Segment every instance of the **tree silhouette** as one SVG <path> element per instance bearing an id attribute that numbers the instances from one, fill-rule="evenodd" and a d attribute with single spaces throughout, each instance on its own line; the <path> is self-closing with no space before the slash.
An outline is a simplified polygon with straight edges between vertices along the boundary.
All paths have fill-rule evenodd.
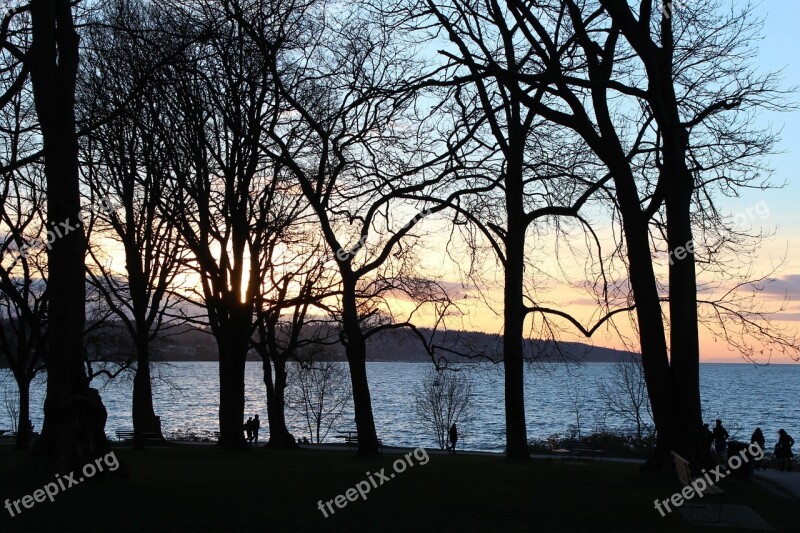
<path id="1" fill-rule="evenodd" d="M 31 29 L 31 44 L 26 57 L 30 72 L 34 103 L 41 130 L 42 148 L 47 189 L 47 224 L 62 231 L 62 236 L 54 241 L 48 251 L 48 348 L 45 360 L 48 378 L 43 427 L 33 453 L 48 470 L 64 473 L 77 469 L 109 450 L 104 431 L 107 414 L 98 392 L 90 387 L 83 365 L 83 329 L 85 318 L 85 266 L 86 241 L 80 222 L 80 207 L 78 141 L 75 118 L 75 96 L 79 57 L 78 38 L 73 21 L 72 6 L 69 2 L 54 0 L 34 0 L 30 3 Z"/>
<path id="2" fill-rule="evenodd" d="M 156 134 L 160 104 L 154 91 L 138 90 L 152 84 L 158 64 L 169 61 L 170 49 L 157 41 L 141 37 L 149 31 L 158 32 L 158 14 L 137 2 L 119 2 L 98 13 L 89 32 L 88 60 L 94 67 L 84 70 L 81 88 L 80 109 L 86 120 L 98 123 L 83 140 L 84 180 L 90 193 L 88 226 L 90 263 L 88 271 L 91 282 L 115 317 L 123 325 L 135 348 L 135 369 L 132 405 L 135 450 L 145 447 L 144 433 L 161 435 L 160 421 L 154 412 L 150 368 L 150 344 L 158 335 L 181 326 L 178 292 L 185 278 L 187 254 L 170 212 L 164 213 L 165 176 L 170 172 L 167 157 L 161 151 L 163 144 Z M 119 243 L 124 253 L 124 272 L 114 263 L 112 255 L 104 252 L 109 240 Z M 139 96 L 129 102 L 130 95 L 138 92 Z"/>

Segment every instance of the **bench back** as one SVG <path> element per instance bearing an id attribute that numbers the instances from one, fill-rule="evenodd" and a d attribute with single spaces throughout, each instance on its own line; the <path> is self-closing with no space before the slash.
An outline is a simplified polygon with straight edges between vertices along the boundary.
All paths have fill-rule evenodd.
<path id="1" fill-rule="evenodd" d="M 672 454 L 677 474 L 681 482 L 685 485 L 690 485 L 692 481 L 691 471 L 689 467 L 689 462 L 685 460 L 682 456 L 673 451 Z"/>

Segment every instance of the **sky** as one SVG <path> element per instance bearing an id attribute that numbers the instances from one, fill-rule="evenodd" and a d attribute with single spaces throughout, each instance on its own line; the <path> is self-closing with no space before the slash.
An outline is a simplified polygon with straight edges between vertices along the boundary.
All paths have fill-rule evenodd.
<path id="1" fill-rule="evenodd" d="M 778 274 L 778 280 L 765 288 L 764 298 L 776 303 L 788 295 L 790 301 L 786 310 L 774 317 L 788 327 L 800 326 L 800 208 L 800 117 L 800 110 L 786 113 L 765 112 L 761 120 L 781 131 L 781 139 L 776 149 L 781 153 L 771 158 L 771 165 L 775 170 L 774 183 L 787 183 L 782 189 L 763 192 L 757 191 L 745 191 L 740 199 L 726 201 L 729 212 L 746 214 L 751 207 L 754 221 L 776 231 L 774 237 L 765 243 L 756 260 L 754 267 L 766 272 L 775 261 L 785 256 L 787 260 Z M 784 87 L 800 87 L 800 62 L 798 58 L 798 31 L 800 24 L 800 2 L 793 0 L 763 0 L 754 11 L 764 19 L 763 40 L 758 44 L 759 54 L 758 66 L 764 71 L 783 70 Z M 736 362 L 742 361 L 736 353 L 726 353 L 722 346 L 705 335 L 701 344 L 702 357 L 706 360 L 726 359 Z M 761 217 L 755 209 L 760 204 L 767 207 L 768 216 Z M 792 97 L 793 102 L 800 102 L 800 93 L 795 93 Z"/>
<path id="2" fill-rule="evenodd" d="M 717 206 L 757 232 L 760 227 L 772 236 L 761 242 L 749 267 L 754 278 L 768 273 L 779 267 L 772 282 L 763 284 L 763 290 L 755 296 L 762 309 L 778 309 L 788 299 L 782 312 L 771 315 L 775 325 L 793 332 L 800 324 L 800 208 L 800 169 L 800 111 L 780 112 L 764 111 L 758 119 L 759 123 L 780 132 L 776 152 L 767 163 L 774 169 L 773 184 L 786 184 L 783 188 L 764 191 L 744 190 L 739 198 L 719 197 Z M 796 0 L 766 0 L 755 6 L 755 15 L 764 19 L 761 42 L 755 43 L 759 53 L 756 66 L 760 72 L 782 71 L 783 88 L 800 87 L 800 64 L 797 60 L 800 3 Z M 502 297 L 499 273 L 495 288 L 481 287 L 480 298 L 476 288 L 467 286 L 464 292 L 470 297 L 462 301 L 465 314 L 449 324 L 460 328 L 498 333 L 502 331 Z M 588 326 L 596 307 L 573 290 L 562 287 L 553 289 L 546 297 L 582 320 Z M 740 363 L 744 361 L 740 354 L 711 332 L 701 328 L 701 360 L 705 362 L 725 362 Z M 625 347 L 615 331 L 601 330 L 590 340 L 566 333 L 563 340 L 578 340 L 601 346 L 620 348 Z M 422 255 L 424 272 L 447 271 L 440 247 L 433 244 Z M 756 361 L 760 363 L 795 363 L 792 359 L 765 350 L 762 356 L 756 345 Z M 632 340 L 636 338 L 628 324 L 620 324 L 620 330 Z M 800 104 L 800 91 L 790 96 L 790 101 Z"/>
<path id="3" fill-rule="evenodd" d="M 781 263 L 774 282 L 766 284 L 757 299 L 766 308 L 778 308 L 787 296 L 789 301 L 784 310 L 774 316 L 775 324 L 792 330 L 800 325 L 800 175 L 800 110 L 786 113 L 764 112 L 758 120 L 782 132 L 775 154 L 768 163 L 775 171 L 772 182 L 786 184 L 782 189 L 763 191 L 744 191 L 739 199 L 719 197 L 718 207 L 756 229 L 760 227 L 773 233 L 772 237 L 762 242 L 751 265 L 752 275 L 765 274 Z M 443 279 L 454 296 L 461 297 L 459 304 L 463 313 L 455 313 L 448 321 L 449 328 L 502 333 L 502 277 L 490 252 L 482 265 L 485 283 L 480 288 L 468 285 L 462 288 L 454 272 L 454 260 L 442 256 L 445 244 L 442 238 L 421 239 L 417 255 L 420 261 L 420 271 L 428 277 Z M 755 7 L 755 13 L 764 19 L 757 66 L 761 72 L 782 70 L 785 88 L 800 87 L 800 64 L 797 60 L 798 26 L 800 22 L 800 3 L 796 0 L 766 0 Z M 586 294 L 573 288 L 554 286 L 548 291 L 549 280 L 544 276 L 530 276 L 527 283 L 536 283 L 536 295 L 542 294 L 549 306 L 568 311 L 588 327 L 597 319 L 597 307 L 590 302 Z M 627 320 L 616 321 L 620 330 L 601 329 L 589 340 L 573 333 L 573 329 L 565 327 L 561 339 L 582 341 L 605 347 L 623 348 L 627 346 L 620 340 L 619 331 L 633 343 L 626 345 L 637 349 L 636 336 Z M 743 362 L 743 357 L 710 332 L 701 328 L 701 360 L 708 362 Z M 552 246 L 536 250 L 535 265 L 543 271 L 553 272 L 563 268 L 570 273 L 564 279 L 582 280 L 581 257 L 556 261 Z M 444 221 L 429 220 L 424 223 L 432 235 L 448 235 L 449 229 Z M 409 301 L 397 300 L 391 304 L 397 319 L 404 319 L 403 310 L 409 311 L 414 307 Z M 422 326 L 430 326 L 435 318 L 432 312 L 424 310 L 415 314 L 415 323 Z M 787 363 L 792 361 L 787 358 L 767 354 L 757 356 L 757 362 Z M 800 92 L 791 96 L 791 100 L 800 104 Z M 529 329 L 530 336 L 538 336 L 536 329 Z M 463 257 L 455 262 L 464 263 Z"/>

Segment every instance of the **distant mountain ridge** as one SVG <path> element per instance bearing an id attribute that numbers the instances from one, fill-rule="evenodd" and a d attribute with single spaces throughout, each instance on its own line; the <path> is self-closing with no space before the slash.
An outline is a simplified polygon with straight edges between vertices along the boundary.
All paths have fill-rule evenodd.
<path id="1" fill-rule="evenodd" d="M 367 341 L 367 360 L 371 362 L 429 362 L 433 360 L 425 345 L 430 346 L 436 359 L 445 359 L 451 362 L 486 361 L 498 362 L 502 360 L 502 336 L 480 332 L 461 331 L 433 332 L 428 329 L 418 329 L 419 334 L 425 338 L 425 344 L 409 329 L 388 329 L 370 336 Z M 176 362 L 183 361 L 218 361 L 217 347 L 214 337 L 207 332 L 196 330 L 186 330 L 156 340 L 151 347 L 153 360 Z M 537 339 L 527 339 L 524 347 L 526 359 L 550 362 L 561 360 L 588 362 L 612 362 L 632 352 L 623 351 L 576 342 L 556 342 Z M 344 347 L 338 343 L 323 348 L 340 361 L 345 359 Z M 252 350 L 247 359 L 255 361 L 260 359 Z M 0 354 L 0 368 L 9 366 Z"/>
<path id="2" fill-rule="evenodd" d="M 425 344 L 433 347 L 433 356 L 455 362 L 488 360 L 497 362 L 502 360 L 502 336 L 480 332 L 458 331 L 436 332 L 426 329 L 418 329 L 419 333 L 425 338 Z M 392 329 L 378 332 L 367 339 L 367 360 L 373 362 L 431 362 L 431 356 L 418 336 L 407 329 Z M 529 338 L 524 346 L 526 358 L 547 361 L 565 359 L 584 362 L 612 362 L 631 352 L 595 346 L 577 342 L 555 342 Z M 217 348 L 212 335 L 197 331 L 188 331 L 158 341 L 154 356 L 165 361 L 217 361 Z M 344 346 L 337 344 L 325 346 L 324 350 L 338 359 L 345 360 Z M 248 360 L 259 360 L 258 356 L 251 351 Z"/>

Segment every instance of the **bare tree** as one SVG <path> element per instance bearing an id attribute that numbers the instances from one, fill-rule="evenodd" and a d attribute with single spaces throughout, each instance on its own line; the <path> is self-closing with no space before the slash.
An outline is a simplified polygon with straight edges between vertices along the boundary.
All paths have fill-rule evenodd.
<path id="1" fill-rule="evenodd" d="M 340 417 L 352 398 L 352 393 L 345 363 L 332 360 L 331 356 L 318 349 L 298 356 L 296 363 L 291 368 L 287 396 L 289 408 L 302 416 L 305 420 L 313 442 L 322 443 Z"/>
<path id="2" fill-rule="evenodd" d="M 20 395 L 11 390 L 11 388 L 7 386 L 5 381 L 2 381 L 3 387 L 3 407 L 11 422 L 11 428 L 12 432 L 19 433 L 20 424 L 24 422 L 19 419 L 20 411 Z"/>
<path id="3" fill-rule="evenodd" d="M 104 431 L 106 412 L 97 390 L 91 389 L 84 369 L 83 328 L 85 317 L 84 261 L 86 242 L 79 220 L 80 204 L 78 150 L 78 136 L 75 117 L 75 96 L 79 57 L 78 37 L 73 18 L 73 3 L 56 0 L 32 0 L 29 4 L 8 11 L 0 27 L 0 48 L 5 57 L 10 57 L 11 72 L 15 72 L 15 80 L 0 98 L 0 107 L 5 107 L 13 95 L 20 92 L 30 76 L 30 85 L 40 133 L 41 149 L 5 167 L 3 171 L 20 168 L 43 156 L 47 198 L 46 224 L 59 235 L 48 247 L 48 314 L 47 351 L 44 359 L 48 374 L 47 397 L 45 403 L 45 421 L 33 455 L 45 470 L 64 473 L 77 469 L 109 450 Z M 29 46 L 19 35 L 30 35 Z"/>
<path id="4" fill-rule="evenodd" d="M 135 450 L 145 446 L 144 433 L 161 435 L 160 419 L 154 412 L 151 381 L 150 343 L 163 332 L 183 325 L 176 292 L 181 290 L 185 272 L 186 255 L 182 240 L 163 198 L 169 166 L 156 127 L 160 110 L 156 91 L 143 91 L 134 99 L 130 98 L 142 87 L 149 87 L 156 77 L 153 66 L 168 62 L 174 51 L 152 36 L 159 34 L 157 11 L 137 1 L 123 1 L 109 5 L 95 17 L 89 36 L 89 60 L 94 67 L 83 71 L 80 106 L 83 115 L 97 123 L 82 142 L 84 176 L 93 209 L 87 227 L 89 235 L 89 279 L 135 346 L 132 412 Z M 125 258 L 124 267 L 114 263 L 114 253 L 105 253 L 110 243 L 112 248 L 120 246 Z"/>
<path id="5" fill-rule="evenodd" d="M 85 366 L 90 382 L 97 380 L 101 384 L 96 388 L 101 389 L 110 382 L 118 379 L 125 379 L 134 374 L 137 359 L 134 339 L 131 338 L 124 323 L 115 319 L 117 315 L 109 305 L 104 295 L 90 282 L 87 286 L 87 316 L 84 334 Z"/>
<path id="6" fill-rule="evenodd" d="M 418 418 L 423 424 L 435 437 L 439 446 L 443 451 L 448 445 L 449 429 L 453 424 L 457 424 L 460 433 L 469 426 L 473 416 L 473 385 L 469 376 L 463 371 L 429 369 L 417 387 L 414 394 L 414 410 Z"/>
<path id="7" fill-rule="evenodd" d="M 633 354 L 626 354 L 618 357 L 616 361 L 610 364 L 607 375 L 599 379 L 597 385 L 598 396 L 605 404 L 607 411 L 635 427 L 637 444 L 641 447 L 645 437 L 653 434 L 652 418 L 644 373 L 640 357 Z"/>
<path id="8" fill-rule="evenodd" d="M 335 296 L 336 283 L 329 274 L 319 245 L 314 245 L 314 239 L 306 232 L 302 231 L 303 224 L 298 221 L 294 224 L 299 228 L 291 239 L 275 239 L 266 246 L 264 284 L 257 308 L 257 333 L 252 344 L 263 360 L 264 380 L 267 392 L 267 403 L 270 432 L 269 446 L 275 448 L 295 447 L 295 440 L 286 427 L 285 414 L 285 393 L 288 382 L 287 363 L 299 355 L 323 344 L 338 343 L 338 327 L 327 314 L 318 314 L 320 308 L 324 309 L 323 299 Z"/>
<path id="9" fill-rule="evenodd" d="M 345 348 L 351 376 L 359 455 L 378 453 L 378 443 L 366 371 L 367 338 L 384 329 L 408 324 L 410 320 L 374 320 L 392 315 L 381 302 L 390 295 L 402 295 L 419 305 L 448 300 L 432 281 L 416 274 L 413 247 L 422 218 L 444 209 L 445 205 L 428 206 L 424 199 L 439 182 L 448 141 L 430 135 L 431 130 L 412 93 L 396 90 L 417 66 L 409 51 L 390 39 L 391 33 L 361 12 L 328 14 L 323 1 L 296 2 L 291 16 L 287 16 L 283 32 L 276 33 L 265 2 L 224 1 L 227 10 L 269 60 L 268 64 L 278 104 L 263 150 L 276 164 L 287 168 L 314 215 L 325 245 L 325 252 L 340 280 L 336 317 L 342 324 L 340 339 Z"/>
<path id="10" fill-rule="evenodd" d="M 612 177 L 610 204 L 619 215 L 624 242 L 617 249 L 628 270 L 630 297 L 606 315 L 634 311 L 650 398 L 659 442 L 646 468 L 669 466 L 669 450 L 678 450 L 695 462 L 709 459 L 700 445 L 697 327 L 696 284 L 692 254 L 687 258 L 682 247 L 691 246 L 691 230 L 709 225 L 701 216 L 692 216 L 687 197 L 696 213 L 704 212 L 700 205 L 714 197 L 717 184 L 728 192 L 758 181 L 759 158 L 768 153 L 771 137 L 751 129 L 752 110 L 764 107 L 764 103 L 781 96 L 769 76 L 763 79 L 753 75 L 741 50 L 749 45 L 742 16 L 717 14 L 704 3 L 697 11 L 708 16 L 687 16 L 678 32 L 662 17 L 649 1 L 640 2 L 640 18 L 635 21 L 627 2 L 577 2 L 567 0 L 532 3 L 514 0 L 506 2 L 510 23 L 538 69 L 516 70 L 505 64 L 505 57 L 461 55 L 457 60 L 482 74 L 496 76 L 521 103 L 541 117 L 579 136 Z M 668 297 L 663 297 L 652 250 L 661 240 L 664 228 L 670 256 L 677 252 L 688 263 L 669 267 Z M 586 336 L 597 330 L 597 326 L 587 327 L 562 311 L 533 304 L 532 312 L 564 318 Z M 664 301 L 683 310 L 677 320 L 666 323 L 662 308 Z M 609 279 L 598 274 L 598 291 L 610 309 Z M 644 44 L 650 38 L 653 25 L 662 33 Z M 722 137 L 732 142 L 714 142 Z"/>
<path id="11" fill-rule="evenodd" d="M 158 96 L 163 105 L 155 127 L 160 141 L 164 143 L 170 170 L 161 203 L 164 217 L 171 217 L 193 259 L 191 264 L 200 278 L 199 302 L 204 308 L 219 350 L 220 394 L 220 445 L 232 449 L 245 449 L 246 445 L 241 429 L 244 412 L 244 386 L 245 362 L 256 327 L 256 315 L 264 283 L 264 256 L 268 242 L 286 232 L 302 206 L 284 167 L 264 157 L 262 145 L 277 114 L 272 76 L 267 64 L 269 59 L 221 9 L 218 3 L 208 1 L 189 6 L 170 3 L 170 17 L 164 22 L 174 35 L 196 35 L 196 41 L 185 49 L 158 79 Z M 270 4 L 270 16 L 281 17 L 286 6 Z"/>
<path id="12" fill-rule="evenodd" d="M 550 227 L 559 232 L 557 217 L 573 217 L 591 239 L 597 239 L 580 210 L 610 181 L 610 175 L 598 171 L 596 162 L 584 156 L 585 147 L 575 135 L 570 136 L 538 116 L 537 110 L 525 105 L 521 96 L 526 91 L 512 75 L 524 72 L 529 75 L 544 72 L 544 65 L 525 48 L 524 28 L 513 23 L 513 15 L 506 4 L 495 2 L 412 0 L 389 3 L 384 14 L 401 20 L 397 22 L 423 43 L 442 46 L 430 77 L 419 83 L 424 86 L 448 88 L 444 95 L 438 95 L 453 120 L 451 136 L 465 136 L 467 149 L 452 153 L 455 160 L 470 163 L 451 185 L 457 189 L 467 187 L 450 205 L 458 220 L 468 221 L 479 235 L 469 237 L 470 244 L 482 237 L 488 241 L 503 269 L 503 354 L 507 457 L 520 459 L 528 457 L 523 378 L 525 360 L 533 360 L 536 355 L 525 351 L 525 323 L 539 299 L 532 287 L 529 244 L 533 236 L 550 221 Z M 547 92 L 547 84 L 542 84 L 531 97 L 540 101 Z M 552 331 L 544 327 L 538 333 L 552 337 Z"/>
<path id="13" fill-rule="evenodd" d="M 30 428 L 30 390 L 33 379 L 43 367 L 46 348 L 46 326 L 48 302 L 46 249 L 48 241 L 48 229 L 45 225 L 45 208 L 44 181 L 41 165 L 32 164 L 3 173 L 0 188 L 0 229 L 3 235 L 0 246 L 0 352 L 7 361 L 17 385 L 18 397 L 17 449 L 28 449 L 31 441 Z M 35 139 L 37 127 L 29 90 L 22 90 L 10 97 L 8 104 L 0 112 L 0 124 L 3 166 L 12 167 L 21 159 L 39 149 Z"/>

